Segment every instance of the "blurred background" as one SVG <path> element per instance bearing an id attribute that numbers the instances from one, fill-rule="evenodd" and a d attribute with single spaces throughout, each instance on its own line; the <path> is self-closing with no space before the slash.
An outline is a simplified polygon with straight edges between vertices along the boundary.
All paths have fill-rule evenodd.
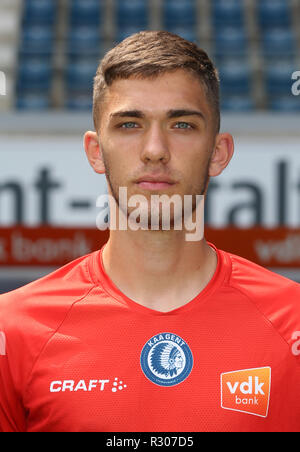
<path id="1" fill-rule="evenodd" d="M 98 196 L 106 192 L 105 178 L 92 172 L 83 151 L 82 138 L 85 131 L 93 128 L 91 115 L 93 78 L 100 60 L 106 51 L 132 33 L 142 30 L 169 30 L 197 43 L 206 50 L 218 68 L 221 81 L 222 130 L 231 132 L 235 139 L 236 151 L 232 163 L 221 176 L 211 181 L 206 207 L 206 237 L 222 249 L 234 252 L 300 282 L 300 0 L 0 0 L 0 294 L 27 283 L 80 256 L 99 248 L 107 239 L 107 233 L 96 229 L 96 218 L 100 211 L 95 202 Z"/>

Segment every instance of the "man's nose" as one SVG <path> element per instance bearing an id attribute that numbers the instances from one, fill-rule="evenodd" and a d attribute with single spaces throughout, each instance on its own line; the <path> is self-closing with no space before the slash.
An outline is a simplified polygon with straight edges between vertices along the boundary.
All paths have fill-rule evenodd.
<path id="1" fill-rule="evenodd" d="M 143 143 L 143 148 L 141 154 L 141 158 L 144 163 L 148 163 L 152 162 L 155 163 L 159 162 L 166 163 L 170 160 L 170 155 L 167 137 L 166 136 L 166 132 L 158 125 L 153 125 L 147 132 L 145 135 L 145 139 Z"/>

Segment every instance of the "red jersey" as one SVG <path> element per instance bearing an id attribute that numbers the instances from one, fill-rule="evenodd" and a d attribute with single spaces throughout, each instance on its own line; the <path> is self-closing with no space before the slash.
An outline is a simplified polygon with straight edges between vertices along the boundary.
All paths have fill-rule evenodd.
<path id="1" fill-rule="evenodd" d="M 133 301 L 120 292 L 104 271 L 101 250 L 78 259 L 45 277 L 0 297 L 0 431 L 57 432 L 103 431 L 108 432 L 129 432 L 276 431 L 300 431 L 300 285 L 258 266 L 240 257 L 218 250 L 218 264 L 213 278 L 199 295 L 180 308 L 164 313 L 147 308 Z"/>

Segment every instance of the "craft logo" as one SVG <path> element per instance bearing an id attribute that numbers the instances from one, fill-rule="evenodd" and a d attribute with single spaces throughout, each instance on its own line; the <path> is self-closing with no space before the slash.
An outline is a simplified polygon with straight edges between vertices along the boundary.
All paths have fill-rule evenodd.
<path id="1" fill-rule="evenodd" d="M 190 375 L 193 365 L 193 357 L 190 348 L 182 338 L 172 333 L 161 333 L 152 337 L 144 346 L 141 353 L 140 362 L 143 373 L 151 382 L 160 386 L 174 386 L 184 381 Z"/>
<path id="2" fill-rule="evenodd" d="M 221 375 L 221 407 L 225 409 L 242 412 L 262 417 L 266 417 L 268 413 L 271 379 L 271 367 L 260 367 L 262 368 L 257 368 L 241 370 L 223 373 Z"/>
<path id="3" fill-rule="evenodd" d="M 59 380 L 51 381 L 49 389 L 50 393 L 70 392 L 74 393 L 81 392 L 87 392 L 96 391 L 101 392 L 105 390 L 110 389 L 114 393 L 121 391 L 127 388 L 127 384 L 125 384 L 117 377 L 115 377 L 113 383 L 108 379 L 97 379 L 83 380 L 85 379 L 77 380 Z"/>

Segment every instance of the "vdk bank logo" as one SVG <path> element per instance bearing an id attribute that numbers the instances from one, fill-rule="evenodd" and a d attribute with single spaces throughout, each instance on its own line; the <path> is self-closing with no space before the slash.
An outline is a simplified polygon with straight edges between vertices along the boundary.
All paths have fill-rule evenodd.
<path id="1" fill-rule="evenodd" d="M 191 350 L 185 341 L 177 335 L 170 333 L 161 333 L 152 337 L 144 346 L 141 353 L 140 362 L 142 370 L 146 377 L 152 382 L 160 386 L 174 386 L 184 381 L 190 375 L 193 365 L 193 358 Z"/>
<path id="2" fill-rule="evenodd" d="M 248 369 L 222 373 L 221 376 L 221 407 L 225 409 L 242 412 L 262 417 L 266 417 L 268 413 L 271 379 L 271 367 L 261 367 L 259 368 Z"/>

